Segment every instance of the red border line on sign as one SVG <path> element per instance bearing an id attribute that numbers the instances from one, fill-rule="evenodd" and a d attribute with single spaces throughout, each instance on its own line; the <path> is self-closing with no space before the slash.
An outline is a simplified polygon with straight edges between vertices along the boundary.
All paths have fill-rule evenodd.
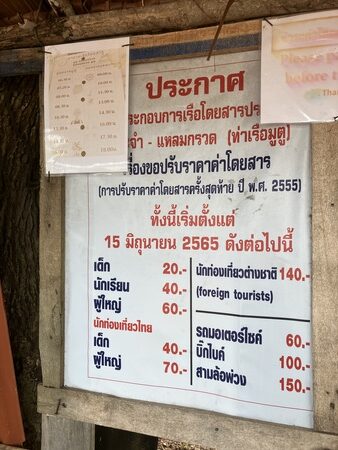
<path id="1" fill-rule="evenodd" d="M 200 393 L 228 399 L 236 401 L 241 402 L 252 404 L 277 408 L 297 410 L 302 411 L 313 412 L 313 409 L 298 408 L 294 407 L 279 405 L 258 402 L 240 399 L 223 395 L 210 392 L 193 389 L 180 388 L 162 385 L 156 385 L 141 383 L 131 382 L 111 379 L 102 377 L 103 378 L 97 377 L 91 377 L 87 377 L 91 379 L 96 379 L 126 384 L 149 387 L 171 389 L 183 391 Z M 109 394 L 112 395 L 117 395 L 115 394 Z M 146 401 L 145 399 L 141 401 Z"/>

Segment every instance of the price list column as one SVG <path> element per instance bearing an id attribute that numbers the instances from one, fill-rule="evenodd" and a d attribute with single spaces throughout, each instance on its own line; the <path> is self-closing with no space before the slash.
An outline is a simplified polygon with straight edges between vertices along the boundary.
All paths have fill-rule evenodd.
<path id="1" fill-rule="evenodd" d="M 193 321 L 192 333 L 193 361 L 192 381 L 195 391 L 210 392 L 231 403 L 234 410 L 247 411 L 253 410 L 262 420 L 270 414 L 271 420 L 286 411 L 311 416 L 312 388 L 311 343 L 311 331 L 307 308 L 299 308 L 294 304 L 298 299 L 294 292 L 308 295 L 310 288 L 310 275 L 299 268 L 290 268 L 253 264 L 241 266 L 234 263 L 237 256 L 225 254 L 222 260 L 228 262 L 220 267 L 218 255 L 214 259 L 213 263 L 192 265 Z M 268 281 L 238 278 L 238 274 L 250 276 L 272 276 Z M 270 258 L 264 257 L 261 262 L 267 262 Z M 255 405 L 261 406 L 255 410 Z"/>
<path id="2" fill-rule="evenodd" d="M 180 258 L 178 263 L 172 258 L 163 262 L 160 278 L 163 282 L 161 297 L 161 313 L 164 318 L 160 321 L 163 327 L 162 331 L 162 335 L 167 337 L 161 342 L 161 348 L 163 356 L 162 367 L 162 372 L 166 375 L 162 378 L 167 386 L 176 386 L 187 387 L 191 382 L 191 378 L 192 374 L 191 369 L 192 358 L 191 337 L 191 321 L 192 315 L 191 300 L 190 277 L 190 261 Z"/>

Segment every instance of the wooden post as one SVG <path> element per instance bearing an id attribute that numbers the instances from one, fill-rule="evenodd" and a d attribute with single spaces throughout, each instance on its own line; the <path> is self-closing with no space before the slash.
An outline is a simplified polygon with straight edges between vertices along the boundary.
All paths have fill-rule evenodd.
<path id="1" fill-rule="evenodd" d="M 54 416 L 43 415 L 42 420 L 42 441 L 41 446 L 42 450 L 95 450 L 95 434 L 93 424 L 78 422 Z"/>
<path id="2" fill-rule="evenodd" d="M 338 134 L 338 123 L 312 125 L 313 185 L 312 235 L 313 245 L 313 337 L 314 393 L 314 409 L 315 429 L 319 431 L 337 433 L 338 427 L 338 391 L 337 387 L 338 373 L 338 355 L 337 351 L 338 333 L 338 311 L 336 286 L 338 274 L 337 265 L 338 245 L 337 241 L 338 231 L 338 217 L 337 213 L 338 201 L 338 154 L 337 150 Z"/>

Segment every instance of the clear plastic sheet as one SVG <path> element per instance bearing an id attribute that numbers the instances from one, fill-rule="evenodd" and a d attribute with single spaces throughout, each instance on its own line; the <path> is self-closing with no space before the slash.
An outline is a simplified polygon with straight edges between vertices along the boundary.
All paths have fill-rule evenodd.
<path id="1" fill-rule="evenodd" d="M 261 104 L 262 108 L 261 123 L 329 122 L 337 120 L 338 112 L 338 10 L 329 11 L 279 18 L 270 18 L 263 21 L 262 26 L 262 55 L 261 78 Z"/>

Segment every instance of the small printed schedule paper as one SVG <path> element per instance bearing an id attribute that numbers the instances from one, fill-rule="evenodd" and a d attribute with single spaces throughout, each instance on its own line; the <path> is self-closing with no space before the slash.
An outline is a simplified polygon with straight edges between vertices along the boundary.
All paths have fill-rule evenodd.
<path id="1" fill-rule="evenodd" d="M 45 47 L 44 102 L 45 173 L 53 175 L 106 172 L 122 172 L 127 170 L 128 112 L 129 64 L 129 38 L 121 38 L 77 43 Z"/>
<path id="2" fill-rule="evenodd" d="M 311 291 L 310 201 L 311 197 L 309 125 L 260 125 L 259 80 L 260 56 L 256 51 L 231 55 L 218 55 L 212 62 L 199 58 L 134 65 L 131 70 L 130 135 L 129 141 L 130 163 L 127 174 L 104 174 L 66 177 L 66 260 L 65 385 L 117 396 L 204 409 L 237 416 L 312 428 Z"/>

